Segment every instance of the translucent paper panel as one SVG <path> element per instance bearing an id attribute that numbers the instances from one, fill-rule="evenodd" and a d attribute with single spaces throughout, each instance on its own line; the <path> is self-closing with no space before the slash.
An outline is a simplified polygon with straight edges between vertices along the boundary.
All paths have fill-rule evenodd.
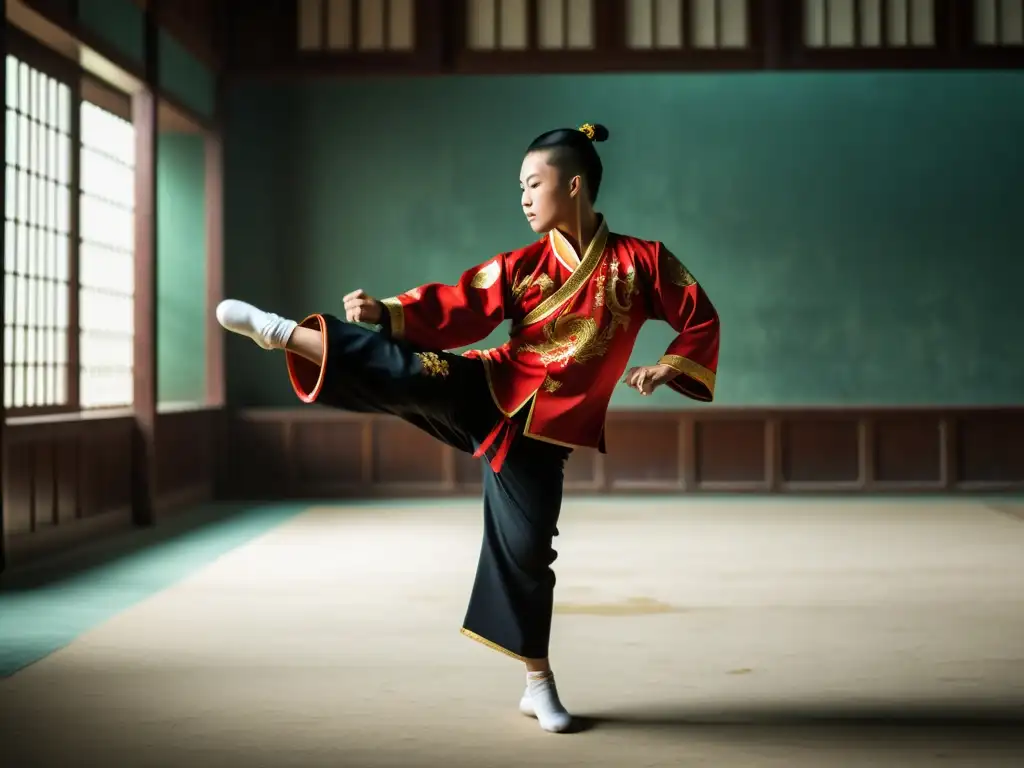
<path id="1" fill-rule="evenodd" d="M 929 47 L 935 45 L 935 0 L 814 0 L 804 0 L 804 42 L 809 47 L 821 48 L 882 47 Z"/>
<path id="2" fill-rule="evenodd" d="M 629 47 L 639 49 L 684 49 L 690 39 L 694 48 L 714 49 L 725 48 L 743 48 L 749 46 L 749 0 L 691 0 L 689 15 L 685 10 L 688 5 L 681 0 L 626 0 L 626 37 Z"/>
<path id="3" fill-rule="evenodd" d="M 518 50 L 526 49 L 528 41 L 528 0 L 467 0 L 467 45 L 470 49 L 485 50 L 501 49 Z M 541 2 L 538 6 L 538 13 L 542 15 L 548 11 Z"/>
<path id="4" fill-rule="evenodd" d="M 79 390 L 81 407 L 88 408 L 131 405 L 133 399 L 134 305 L 134 158 L 135 132 L 131 123 L 87 101 L 81 108 L 81 164 L 79 271 Z"/>
<path id="5" fill-rule="evenodd" d="M 543 49 L 589 49 L 594 47 L 594 0 L 537 0 L 537 14 L 538 46 Z"/>
<path id="6" fill-rule="evenodd" d="M 68 399 L 67 382 L 69 310 L 70 154 L 70 91 L 66 85 L 8 55 L 5 115 L 7 134 L 5 174 L 4 333 L 4 398 L 6 408 L 38 408 L 64 405 Z"/>
<path id="7" fill-rule="evenodd" d="M 371 51 L 411 51 L 415 48 L 416 0 L 297 0 L 297 45 L 300 50 L 310 51 L 319 50 L 347 51 L 355 49 Z"/>
<path id="8" fill-rule="evenodd" d="M 987 46 L 1017 46 L 1024 45 L 1024 0 L 974 0 L 974 40 L 976 44 Z"/>
<path id="9" fill-rule="evenodd" d="M 322 19 L 324 4 L 327 0 L 298 0 L 297 39 L 297 45 L 300 50 L 316 50 L 322 48 Z"/>

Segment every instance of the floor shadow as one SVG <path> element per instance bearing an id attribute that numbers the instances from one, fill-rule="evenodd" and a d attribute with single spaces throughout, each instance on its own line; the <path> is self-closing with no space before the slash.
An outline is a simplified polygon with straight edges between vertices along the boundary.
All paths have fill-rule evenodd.
<path id="1" fill-rule="evenodd" d="M 131 528 L 73 548 L 67 551 L 41 558 L 37 561 L 19 566 L 10 567 L 0 574 L 0 594 L 30 591 L 57 584 L 93 570 L 123 561 L 153 548 L 186 540 L 189 535 L 197 531 L 228 522 L 240 515 L 251 512 L 258 504 L 225 502 L 204 504 L 198 507 L 176 513 L 161 520 L 158 525 L 144 528 Z"/>
<path id="2" fill-rule="evenodd" d="M 653 732 L 678 732 L 712 739 L 716 731 L 730 742 L 750 740 L 758 743 L 810 741 L 833 741 L 845 743 L 861 739 L 874 739 L 886 742 L 934 744 L 973 743 L 998 744 L 1024 752 L 1024 699 L 989 703 L 937 704 L 928 702 L 894 703 L 877 702 L 855 706 L 840 706 L 832 702 L 804 703 L 799 706 L 773 705 L 688 706 L 613 710 L 582 715 L 575 719 L 572 732 L 581 733 L 596 730 L 643 730 Z"/>
<path id="3" fill-rule="evenodd" d="M 1012 503 L 1008 502 L 998 503 L 990 503 L 985 504 L 989 509 L 995 512 L 1011 519 L 1017 522 L 1024 522 L 1024 503 Z"/>

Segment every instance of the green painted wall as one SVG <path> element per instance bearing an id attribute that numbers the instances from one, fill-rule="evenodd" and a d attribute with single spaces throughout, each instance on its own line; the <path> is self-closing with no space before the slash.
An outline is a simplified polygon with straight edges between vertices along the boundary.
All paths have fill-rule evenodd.
<path id="1" fill-rule="evenodd" d="M 174 38 L 163 30 L 159 32 L 159 61 L 158 68 L 161 86 L 185 105 L 204 117 L 213 117 L 216 97 L 215 77 L 199 60 L 190 53 Z"/>
<path id="2" fill-rule="evenodd" d="M 203 136 L 188 134 L 164 134 L 159 136 L 157 160 L 157 234 L 158 238 L 157 301 L 157 370 L 159 403 L 205 403 L 206 347 L 205 330 L 207 322 L 206 285 L 205 150 Z"/>
<path id="3" fill-rule="evenodd" d="M 665 241 L 708 289 L 724 323 L 717 398 L 722 405 L 1008 404 L 1024 398 L 1024 358 L 1019 351 L 1024 307 L 1017 294 L 1024 281 L 1024 228 L 1019 225 L 1019 193 L 1024 177 L 1024 72 L 957 73 L 875 73 L 384 79 L 236 88 L 229 99 L 226 243 L 230 292 L 299 315 L 313 311 L 339 312 L 342 294 L 357 287 L 385 296 L 430 280 L 450 281 L 469 265 L 532 240 L 519 208 L 518 172 L 522 149 L 534 135 L 553 127 L 597 120 L 609 126 L 613 139 L 601 147 L 607 173 L 600 206 L 614 230 Z M 229 396 L 238 405 L 293 405 L 282 362 L 234 339 L 229 342 Z M 666 326 L 650 323 L 641 334 L 633 364 L 655 361 L 672 335 Z M 645 399 L 623 389 L 612 402 L 616 408 L 685 407 L 690 404 L 667 390 Z"/>
<path id="4" fill-rule="evenodd" d="M 128 0 L 78 0 L 78 16 L 81 23 L 134 62 L 141 66 L 145 59 L 145 14 L 141 8 Z"/>
<path id="5" fill-rule="evenodd" d="M 290 190 L 301 186 L 290 151 L 295 131 L 295 110 L 298 104 L 298 93 L 287 87 L 242 87 L 229 92 L 225 131 L 224 163 L 225 181 L 224 208 L 224 279 L 226 296 L 242 298 L 270 310 L 294 315 L 302 313 L 309 304 L 289 287 L 302 264 L 293 262 L 303 250 L 304 237 L 291 220 L 295 210 Z M 225 347 L 227 399 L 231 405 L 295 405 L 281 355 L 271 356 L 252 343 L 228 337 Z"/>

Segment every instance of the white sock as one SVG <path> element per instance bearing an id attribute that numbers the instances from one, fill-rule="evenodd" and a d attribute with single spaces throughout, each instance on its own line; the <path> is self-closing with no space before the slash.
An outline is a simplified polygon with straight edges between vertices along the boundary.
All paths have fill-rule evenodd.
<path id="1" fill-rule="evenodd" d="M 219 304 L 216 310 L 217 320 L 225 329 L 251 338 L 261 347 L 265 349 L 284 348 L 292 333 L 297 326 L 297 322 L 272 313 L 265 312 L 248 303 L 232 299 L 226 299 Z"/>
<path id="2" fill-rule="evenodd" d="M 558 695 L 553 673 L 547 672 L 528 672 L 526 689 L 520 702 L 520 710 L 524 715 L 536 717 L 542 729 L 551 732 L 564 732 L 570 725 L 573 719 L 561 703 Z"/>

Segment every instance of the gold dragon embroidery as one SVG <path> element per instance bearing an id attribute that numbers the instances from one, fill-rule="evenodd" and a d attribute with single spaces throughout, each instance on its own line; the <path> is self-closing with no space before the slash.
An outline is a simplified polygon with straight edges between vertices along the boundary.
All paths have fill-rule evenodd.
<path id="1" fill-rule="evenodd" d="M 537 353 L 543 365 L 549 365 L 553 363 L 584 362 L 604 354 L 607 348 L 606 343 L 599 332 L 598 323 L 591 317 L 575 314 L 569 314 L 558 317 L 544 326 L 543 331 L 546 341 L 536 344 L 524 344 L 519 348 L 523 351 Z"/>
<path id="2" fill-rule="evenodd" d="M 541 302 L 554 292 L 555 286 L 553 279 L 548 275 L 541 273 L 536 276 L 528 275 L 516 284 L 513 289 L 513 297 L 516 302 L 520 301 L 523 296 L 530 287 L 534 285 L 538 286 L 540 293 Z"/>
<path id="3" fill-rule="evenodd" d="M 556 392 L 563 384 L 559 381 L 548 375 L 545 379 L 542 385 L 545 391 L 552 393 Z"/>
<path id="4" fill-rule="evenodd" d="M 689 271 L 673 254 L 663 251 L 664 265 L 667 279 L 673 284 L 679 287 L 685 288 L 696 283 L 695 279 Z"/>
<path id="5" fill-rule="evenodd" d="M 635 269 L 630 266 L 621 277 L 619 262 L 614 260 L 609 263 L 608 279 L 598 283 L 604 289 L 598 294 L 611 315 L 611 321 L 602 331 L 593 317 L 577 314 L 563 315 L 546 324 L 543 329 L 545 341 L 535 344 L 525 344 L 518 348 L 523 351 L 537 353 L 545 366 L 554 363 L 583 363 L 605 354 L 617 329 L 628 327 L 634 294 L 638 292 Z"/>
<path id="6" fill-rule="evenodd" d="M 612 317 L 611 323 L 606 331 L 610 338 L 619 327 L 628 328 L 632 307 L 632 297 L 638 292 L 635 268 L 631 266 L 626 270 L 624 278 L 620 278 L 618 259 L 613 259 L 609 265 L 609 278 L 604 293 L 606 305 Z M 619 290 L 620 280 L 623 284 L 623 299 L 619 299 Z"/>
<path id="7" fill-rule="evenodd" d="M 449 364 L 447 360 L 441 358 L 434 352 L 415 353 L 420 360 L 426 376 L 437 377 L 447 377 L 449 373 Z"/>

